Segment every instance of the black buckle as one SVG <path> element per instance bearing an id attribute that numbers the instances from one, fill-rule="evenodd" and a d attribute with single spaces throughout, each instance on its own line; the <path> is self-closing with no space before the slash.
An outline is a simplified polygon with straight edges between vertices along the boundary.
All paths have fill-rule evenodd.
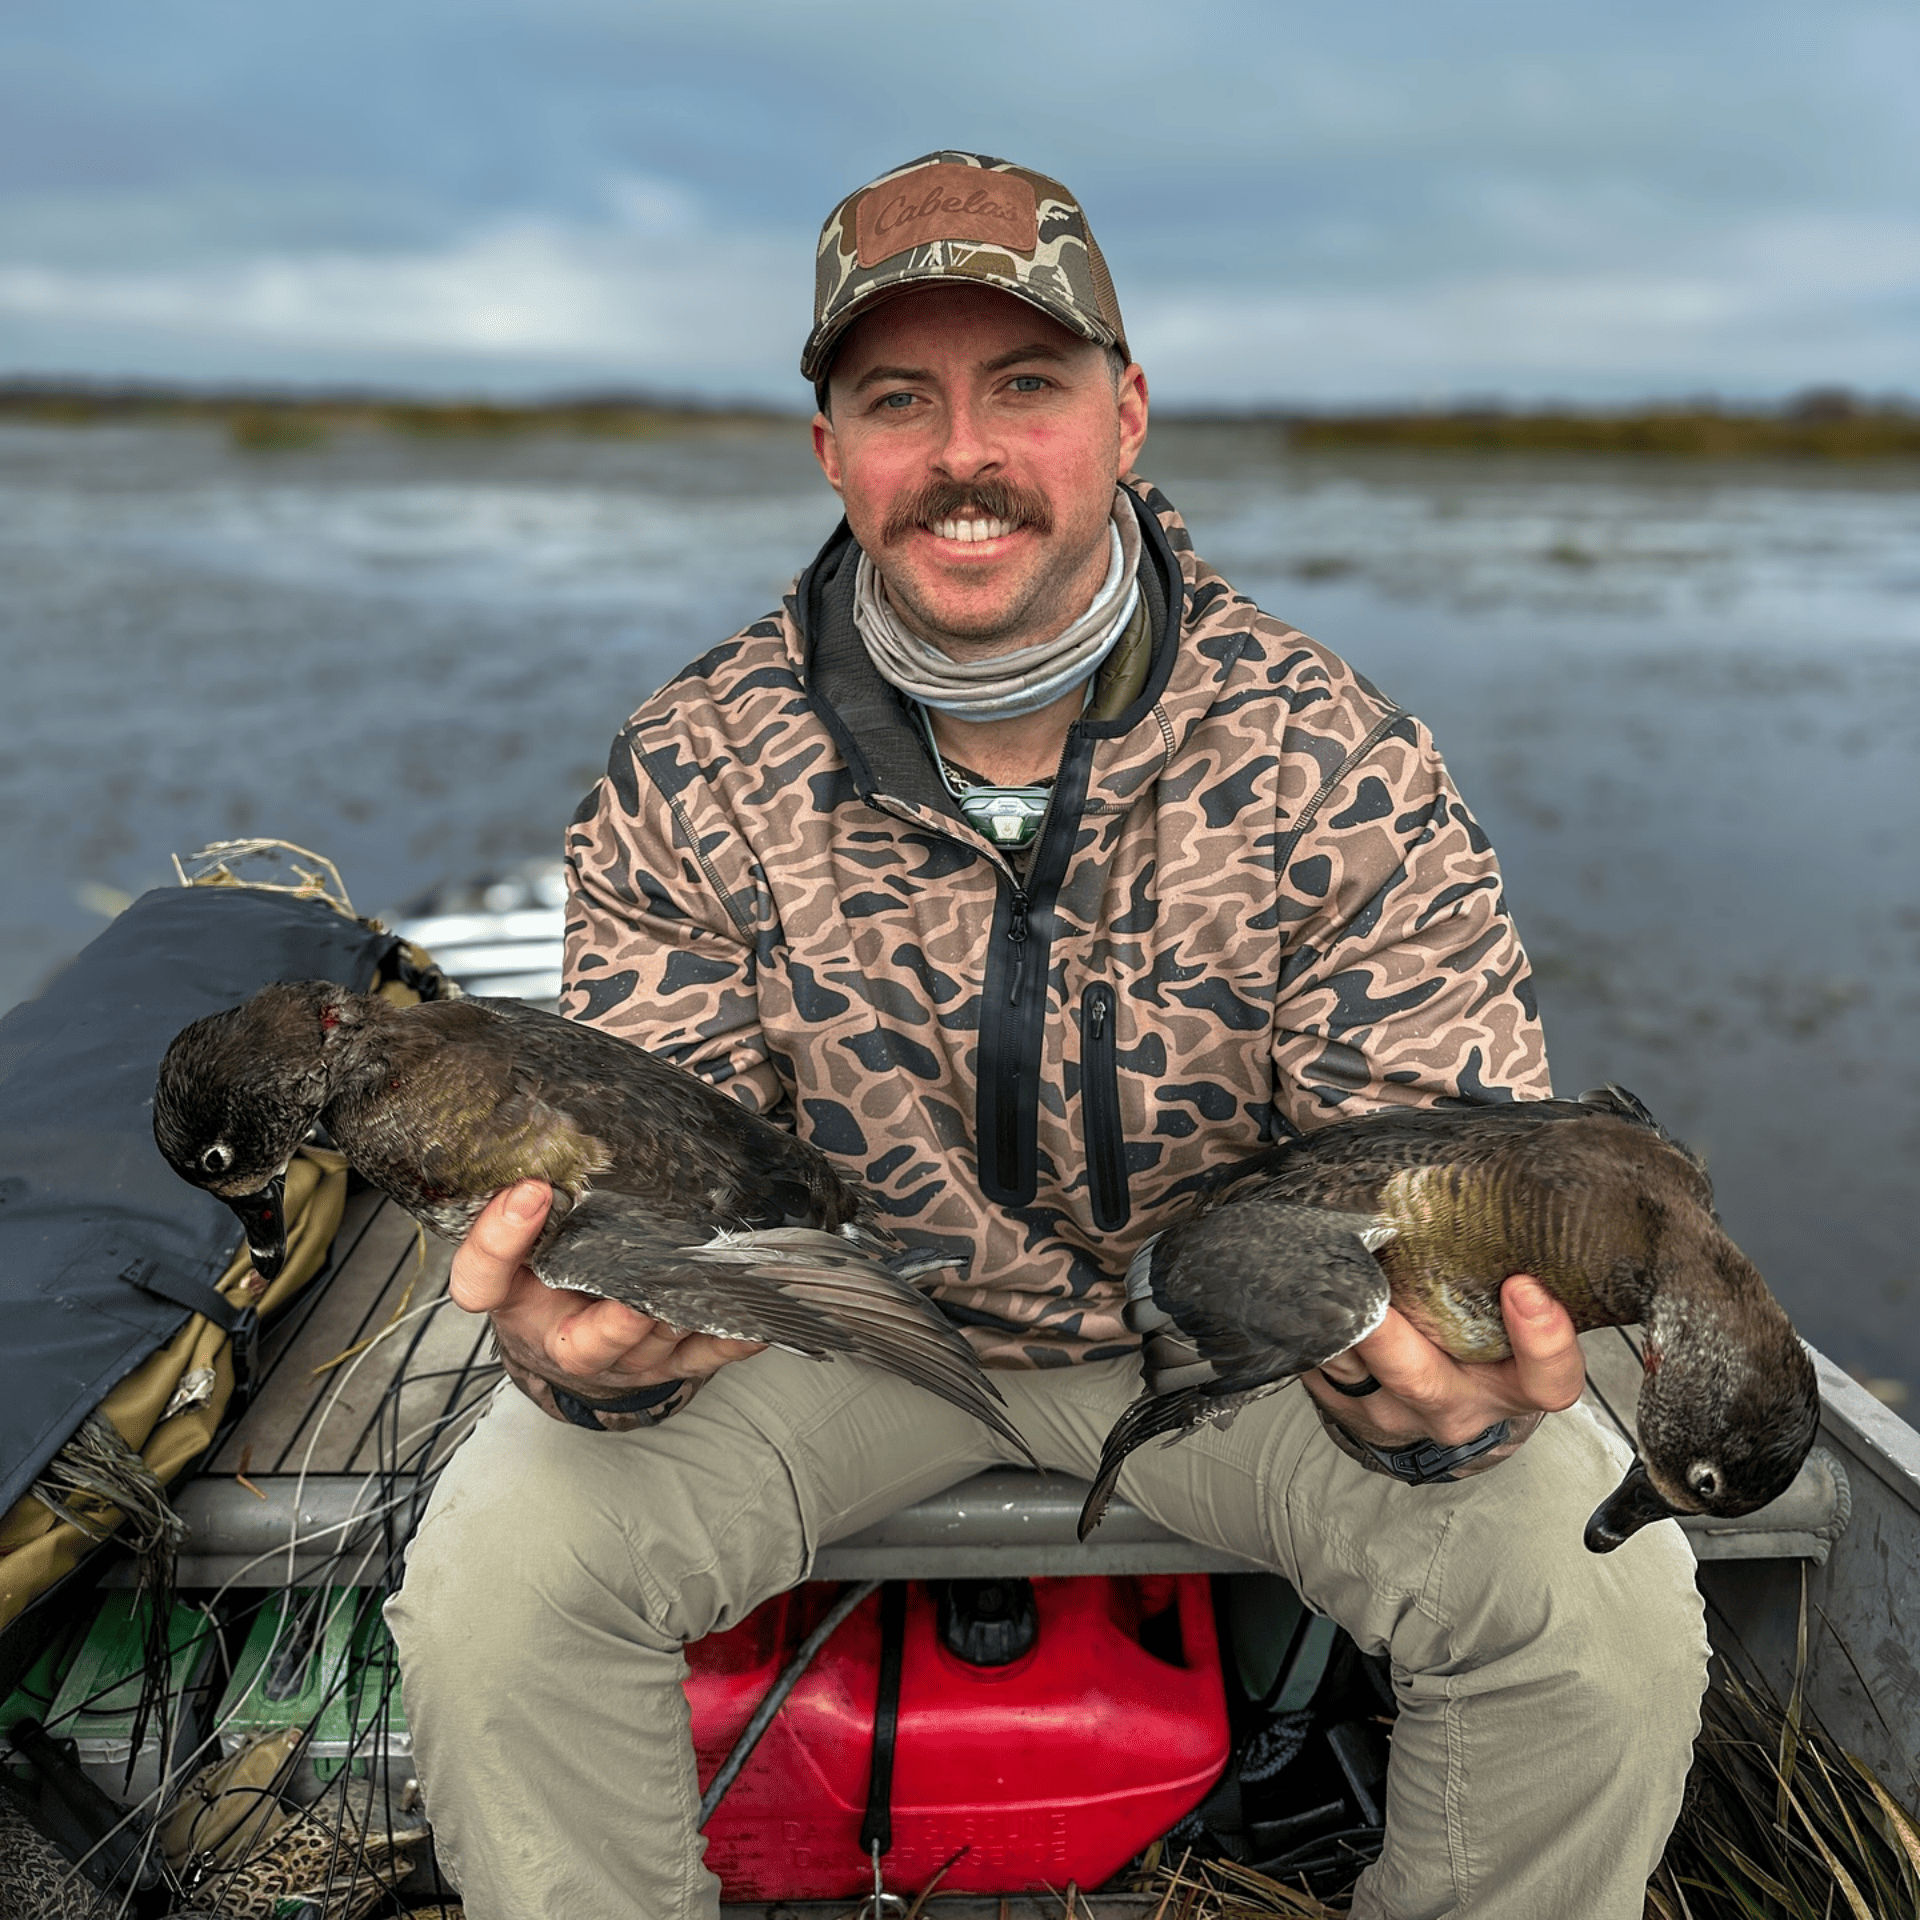
<path id="1" fill-rule="evenodd" d="M 1390 1475 L 1414 1486 L 1450 1482 L 1458 1469 L 1510 1440 L 1511 1422 L 1503 1418 L 1468 1440 L 1445 1449 L 1430 1438 L 1398 1449 L 1386 1449 L 1353 1435 L 1348 1435 L 1369 1452 Z"/>
<path id="2" fill-rule="evenodd" d="M 250 1404 L 259 1382 L 259 1357 L 261 1322 L 256 1304 L 250 1303 L 240 1311 L 230 1330 L 230 1346 L 235 1374 L 235 1400 L 243 1407 Z"/>

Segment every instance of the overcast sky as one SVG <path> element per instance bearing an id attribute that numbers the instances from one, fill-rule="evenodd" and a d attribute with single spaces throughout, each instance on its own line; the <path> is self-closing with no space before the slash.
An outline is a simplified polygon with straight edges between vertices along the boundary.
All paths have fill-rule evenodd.
<path id="1" fill-rule="evenodd" d="M 1920 8 L 1911 0 L 1031 0 L 692 0 L 0 0 L 0 371 L 533 392 L 602 385 L 800 402 L 813 236 L 832 201 L 876 172 L 940 145 L 977 147 L 1056 173 L 1082 198 L 1112 264 L 1135 350 L 1163 402 L 1226 403 L 1780 395 L 1819 382 L 1920 394 Z"/>

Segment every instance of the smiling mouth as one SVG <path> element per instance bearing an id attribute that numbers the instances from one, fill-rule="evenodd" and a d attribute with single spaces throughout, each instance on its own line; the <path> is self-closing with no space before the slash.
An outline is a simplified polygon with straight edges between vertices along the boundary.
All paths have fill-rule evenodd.
<path id="1" fill-rule="evenodd" d="M 889 545 L 920 532 L 954 544 L 976 544 L 1001 539 L 1025 528 L 1043 538 L 1052 532 L 1053 517 L 1045 495 L 994 477 L 972 482 L 938 480 L 897 501 L 881 529 L 881 545 Z"/>
<path id="2" fill-rule="evenodd" d="M 974 543 L 1006 537 L 1015 530 L 1016 523 L 1008 519 L 969 519 L 947 518 L 931 524 L 928 529 L 940 539 L 964 543 Z"/>

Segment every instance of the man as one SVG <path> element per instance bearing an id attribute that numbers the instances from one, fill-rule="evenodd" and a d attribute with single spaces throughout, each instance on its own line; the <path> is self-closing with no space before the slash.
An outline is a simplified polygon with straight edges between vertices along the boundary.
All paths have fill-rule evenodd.
<path id="1" fill-rule="evenodd" d="M 804 371 L 817 387 L 814 447 L 847 517 L 779 611 L 712 651 L 634 715 L 570 834 L 569 1010 L 688 1066 L 804 1132 L 868 1184 L 901 1237 L 969 1256 L 937 1296 L 977 1345 L 1042 1463 L 1085 1475 L 1141 1374 L 1117 1276 L 1206 1174 L 1281 1132 L 1383 1104 L 1544 1095 L 1547 1075 L 1521 954 L 1490 852 L 1421 726 L 1319 647 L 1242 600 L 1198 558 L 1173 507 L 1130 473 L 1147 431 L 1148 393 L 1084 215 L 1058 182 L 978 155 L 942 152 L 881 177 L 828 218 Z M 650 1323 L 616 1304 L 546 1291 L 522 1266 L 547 1200 L 530 1185 L 499 1197 L 455 1261 L 455 1298 L 489 1314 L 514 1381 L 447 1471 L 391 1609 L 430 1812 L 474 1920 L 712 1913 L 716 1885 L 700 1864 L 680 1648 L 806 1575 L 817 1547 L 1008 1456 L 988 1430 L 908 1384 Z M 1684 1780 L 1705 1658 L 1688 1552 L 1673 1528 L 1653 1528 L 1611 1558 L 1587 1555 L 1580 1529 L 1622 1458 L 1573 1404 L 1584 1376 L 1567 1317 L 1533 1281 L 1506 1285 L 1513 1361 L 1460 1367 L 1399 1320 L 1231 1425 L 1131 1457 L 1121 1491 L 1165 1525 L 1273 1566 L 1392 1665 L 1398 1701 L 1385 1852 L 1356 1897 L 1365 1915 L 1637 1916 Z"/>

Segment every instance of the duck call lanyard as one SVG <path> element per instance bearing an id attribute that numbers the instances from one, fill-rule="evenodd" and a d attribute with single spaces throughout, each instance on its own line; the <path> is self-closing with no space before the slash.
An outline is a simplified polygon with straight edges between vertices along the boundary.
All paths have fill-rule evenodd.
<path id="1" fill-rule="evenodd" d="M 936 741 L 929 709 L 916 702 L 916 708 L 937 770 L 967 822 L 995 845 L 1015 850 L 1024 849 L 1032 842 L 1046 813 L 1050 795 L 1050 785 L 1007 786 L 971 781 L 947 766 Z M 1091 698 L 1093 680 L 1089 678 L 1086 697 Z"/>

